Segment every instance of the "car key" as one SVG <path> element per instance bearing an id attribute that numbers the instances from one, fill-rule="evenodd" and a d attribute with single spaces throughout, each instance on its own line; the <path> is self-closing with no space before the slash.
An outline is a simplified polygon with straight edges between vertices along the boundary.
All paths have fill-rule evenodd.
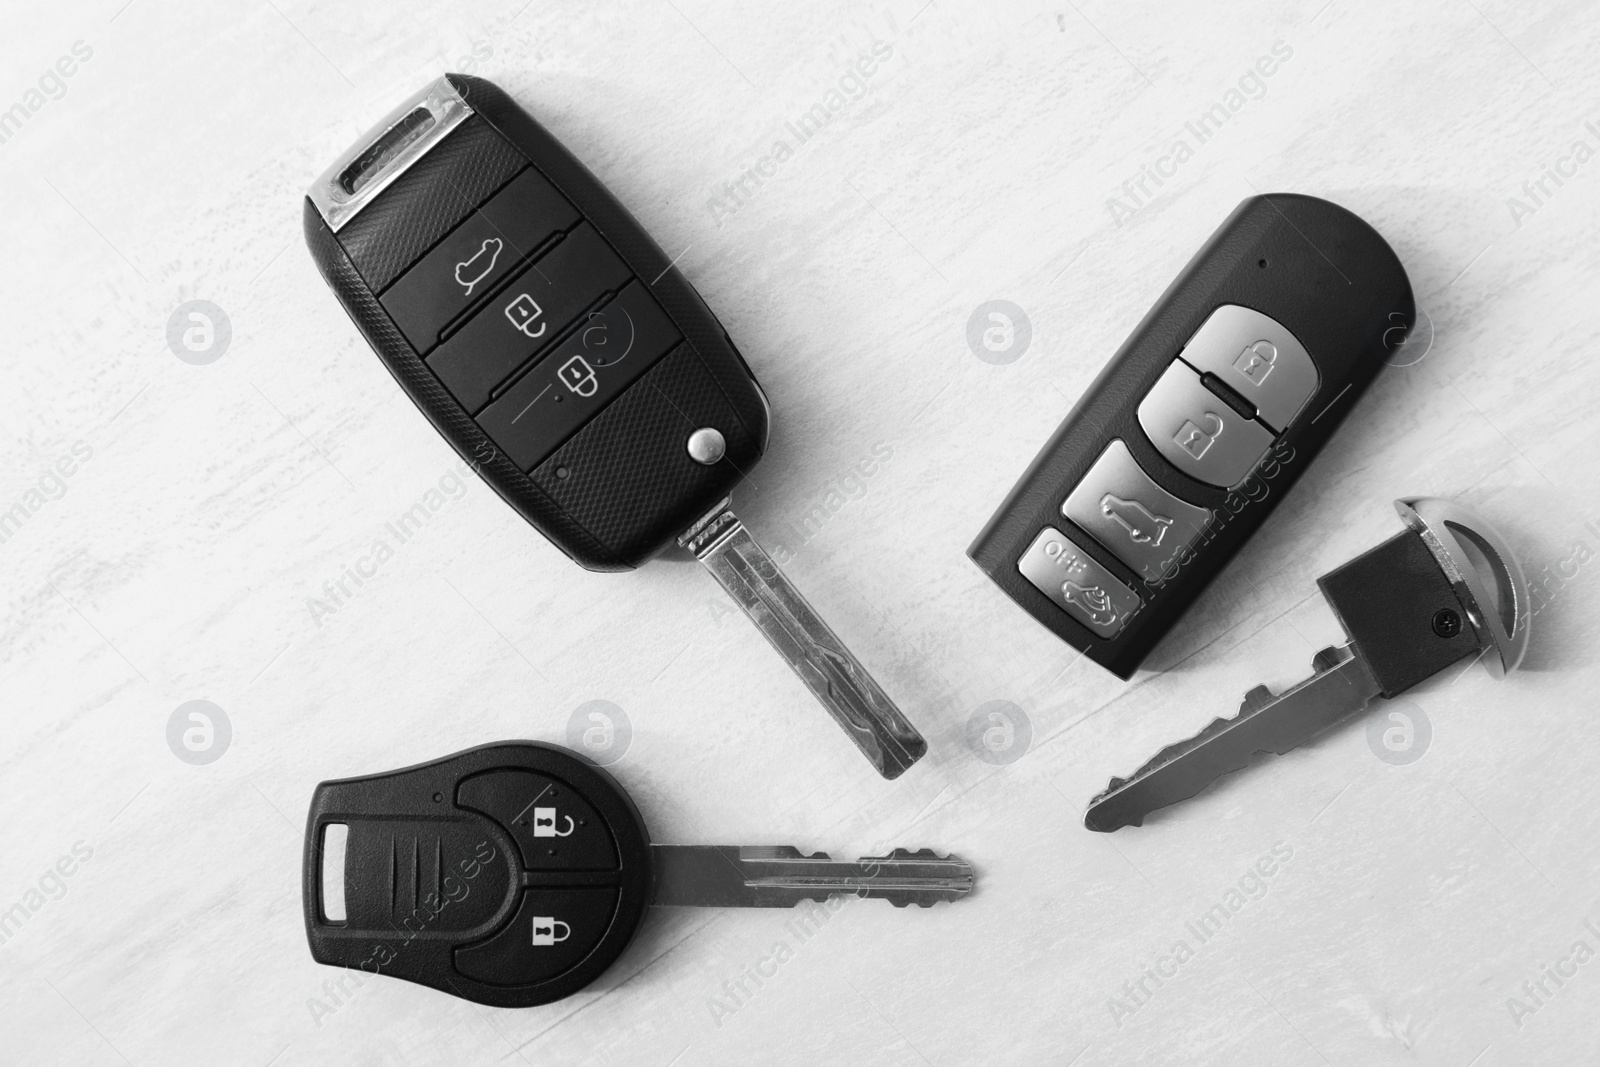
<path id="1" fill-rule="evenodd" d="M 649 235 L 587 169 L 502 91 L 482 79 L 449 74 L 427 86 L 356 142 L 310 189 L 303 212 L 307 242 L 324 278 L 394 377 L 441 434 L 507 502 L 568 556 L 590 570 L 620 570 L 639 565 L 676 538 L 696 553 L 885 777 L 896 778 L 927 750 L 924 739 L 755 542 L 730 510 L 729 493 L 766 451 L 769 418 L 765 396 L 718 321 Z"/>
<path id="2" fill-rule="evenodd" d="M 1097 377 L 967 551 L 969 555 L 1005 593 L 1054 633 L 1118 676 L 1126 679 L 1278 504 L 1347 414 L 1415 320 L 1415 306 L 1405 270 L 1383 239 L 1359 217 L 1331 203 L 1304 195 L 1273 194 L 1246 199 L 1196 254 Z"/>
<path id="3" fill-rule="evenodd" d="M 838 894 L 887 899 L 897 907 L 958 900 L 974 888 L 974 871 L 962 858 L 901 849 L 849 863 L 787 847 L 652 845 L 637 806 L 611 774 L 569 750 L 537 742 L 511 741 L 486 745 L 402 770 L 320 783 L 313 796 L 307 821 L 302 882 L 305 925 L 313 959 L 419 983 L 487 1005 L 529 1007 L 567 997 L 593 982 L 623 953 L 653 906 L 786 908 Z"/>
<path id="4" fill-rule="evenodd" d="M 1522 569 L 1502 538 L 1482 520 L 1445 499 L 1421 498 L 1394 502 L 1408 529 L 1317 580 L 1319 586 L 1351 640 L 1344 646 L 1327 648 L 1315 654 L 1312 677 L 1276 696 L 1260 685 L 1246 694 L 1237 717 L 1215 720 L 1195 737 L 1166 748 L 1128 779 L 1115 778 L 1091 803 L 1083 819 L 1088 829 L 1106 832 L 1141 823 L 1148 813 L 1196 795 L 1217 778 L 1245 767 L 1257 752 L 1284 754 L 1364 708 L 1373 697 L 1393 697 L 1475 652 L 1498 678 L 1515 669 L 1526 651 L 1530 620 L 1528 592 Z"/>

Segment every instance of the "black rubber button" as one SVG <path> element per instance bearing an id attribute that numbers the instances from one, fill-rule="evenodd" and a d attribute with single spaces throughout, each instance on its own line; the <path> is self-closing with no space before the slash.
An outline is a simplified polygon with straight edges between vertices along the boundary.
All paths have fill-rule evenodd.
<path id="1" fill-rule="evenodd" d="M 589 888 L 581 889 L 526 889 L 511 923 L 483 942 L 458 948 L 455 953 L 455 967 L 461 975 L 494 986 L 524 986 L 556 978 L 582 961 L 600 942 L 613 922 L 618 896 L 615 888 Z"/>
<path id="2" fill-rule="evenodd" d="M 481 412 L 476 420 L 509 458 L 526 472 L 540 462 L 677 344 L 680 338 L 674 326 L 640 281 L 634 280 L 609 304 L 589 313 L 578 329 L 505 393 Z"/>
<path id="3" fill-rule="evenodd" d="M 469 216 L 382 294 L 381 302 L 418 353 L 424 356 L 438 344 L 441 330 L 558 232 L 568 230 L 579 221 L 578 213 L 539 172 L 529 167 Z"/>
<path id="4" fill-rule="evenodd" d="M 428 365 L 467 411 L 476 414 L 486 404 L 493 389 L 541 351 L 549 347 L 570 323 L 609 292 L 618 291 L 630 278 L 627 268 L 592 227 L 584 223 L 523 272 L 427 358 Z"/>

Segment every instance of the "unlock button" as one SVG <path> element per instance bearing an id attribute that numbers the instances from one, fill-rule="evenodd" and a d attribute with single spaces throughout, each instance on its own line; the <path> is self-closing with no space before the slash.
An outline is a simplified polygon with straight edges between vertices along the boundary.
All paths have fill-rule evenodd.
<path id="1" fill-rule="evenodd" d="M 605 823 L 585 800 L 563 782 L 525 769 L 502 769 L 479 774 L 465 780 L 457 787 L 457 805 L 484 813 L 504 827 L 518 846 L 525 869 L 536 871 L 571 870 L 614 870 L 619 866 L 615 845 Z"/>
<path id="2" fill-rule="evenodd" d="M 1255 420 L 1245 418 L 1203 385 L 1199 374 L 1181 360 L 1174 360 L 1139 405 L 1137 413 L 1140 425 L 1153 445 L 1181 472 L 1201 482 L 1226 489 L 1240 483 L 1251 472 L 1272 443 L 1273 435 Z"/>

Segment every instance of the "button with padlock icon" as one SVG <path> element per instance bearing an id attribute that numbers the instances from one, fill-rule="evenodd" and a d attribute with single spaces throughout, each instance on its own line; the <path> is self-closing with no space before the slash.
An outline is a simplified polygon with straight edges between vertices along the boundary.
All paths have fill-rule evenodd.
<path id="1" fill-rule="evenodd" d="M 615 846 L 604 824 L 586 802 L 561 781 L 521 770 L 500 770 L 468 778 L 458 786 L 458 805 L 485 813 L 506 829 L 516 844 L 526 867 L 531 870 L 616 869 L 618 862 Z"/>
<path id="2" fill-rule="evenodd" d="M 1274 430 L 1283 431 L 1315 393 L 1319 383 L 1319 372 L 1306 350 L 1289 330 L 1271 317 L 1238 305 L 1226 304 L 1217 308 L 1186 343 L 1179 357 L 1202 375 L 1211 373 L 1256 408 L 1259 419 Z"/>
<path id="3" fill-rule="evenodd" d="M 1174 360 L 1139 405 L 1137 413 L 1141 427 L 1157 450 L 1184 474 L 1210 485 L 1226 489 L 1238 484 L 1250 473 L 1272 443 L 1273 434 L 1255 420 L 1242 416 L 1204 385 L 1199 374 L 1181 359 Z"/>

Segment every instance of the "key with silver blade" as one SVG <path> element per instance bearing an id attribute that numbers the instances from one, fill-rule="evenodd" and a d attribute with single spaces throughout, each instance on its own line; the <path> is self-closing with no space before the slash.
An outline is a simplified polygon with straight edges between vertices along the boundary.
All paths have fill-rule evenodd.
<path id="1" fill-rule="evenodd" d="M 1087 829 L 1103 832 L 1140 824 L 1149 813 L 1197 795 L 1216 779 L 1244 768 L 1257 753 L 1284 754 L 1366 707 L 1376 697 L 1391 698 L 1475 653 L 1497 678 L 1516 668 L 1526 651 L 1529 628 L 1529 595 L 1522 569 L 1504 541 L 1485 521 L 1445 499 L 1419 498 L 1394 502 L 1407 530 L 1317 580 L 1320 588 L 1351 639 L 1345 646 L 1327 648 L 1315 654 L 1312 677 L 1275 696 L 1263 685 L 1247 692 L 1237 717 L 1216 719 L 1196 736 L 1165 748 L 1128 779 L 1115 778 L 1091 803 L 1083 818 Z"/>
<path id="2" fill-rule="evenodd" d="M 727 497 L 766 452 L 770 417 L 764 393 L 721 324 L 661 248 L 605 187 L 505 92 L 483 79 L 448 74 L 418 91 L 347 150 L 310 189 L 304 213 L 308 245 L 330 287 L 410 398 L 471 467 L 563 553 L 589 570 L 619 570 L 641 566 L 676 538 L 692 547 L 886 779 L 896 778 L 925 752 L 926 742 L 727 510 Z"/>
<path id="3" fill-rule="evenodd" d="M 617 778 L 570 750 L 536 742 L 508 740 L 399 770 L 321 783 L 313 795 L 305 837 L 303 897 L 307 935 L 314 960 L 423 984 L 483 1004 L 526 1008 L 567 997 L 594 982 L 622 955 L 654 906 L 787 908 L 840 895 L 885 899 L 898 908 L 959 900 L 974 888 L 974 869 L 959 856 L 901 849 L 851 862 L 786 847 L 652 845 L 639 809 Z M 814 904 L 793 921 L 801 925 L 819 915 Z M 883 919 L 915 927 L 914 918 Z"/>

